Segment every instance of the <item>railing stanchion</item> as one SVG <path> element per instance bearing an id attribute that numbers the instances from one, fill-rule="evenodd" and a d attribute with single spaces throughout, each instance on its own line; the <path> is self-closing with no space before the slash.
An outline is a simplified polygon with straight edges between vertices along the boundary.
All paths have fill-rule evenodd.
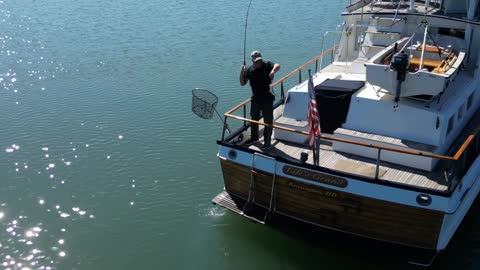
<path id="1" fill-rule="evenodd" d="M 467 159 L 468 149 L 466 149 L 466 152 L 465 150 L 461 157 L 460 163 L 461 167 L 461 176 L 463 177 L 466 172 L 467 166 Z"/>
<path id="2" fill-rule="evenodd" d="M 376 164 L 375 175 L 375 179 L 378 179 L 379 171 L 380 163 L 381 153 L 381 149 L 378 149 L 377 156 Z"/>
<path id="3" fill-rule="evenodd" d="M 227 118 L 228 117 L 224 116 L 224 120 L 223 123 L 224 121 L 222 136 L 222 140 L 223 142 L 225 138 L 225 134 L 227 126 Z"/>
<path id="4" fill-rule="evenodd" d="M 282 80 L 281 85 L 281 96 L 282 102 L 284 105 L 285 101 L 285 97 L 284 84 Z"/>
<path id="5" fill-rule="evenodd" d="M 302 81 L 302 73 L 301 75 L 302 71 L 300 68 L 299 73 L 299 79 L 298 83 L 300 84 Z"/>
<path id="6" fill-rule="evenodd" d="M 243 117 L 246 118 L 246 105 L 243 105 Z M 243 121 L 243 125 L 245 128 L 246 124 L 246 121 Z"/>
<path id="7" fill-rule="evenodd" d="M 336 47 L 336 32 L 334 32 L 333 34 L 333 38 L 334 46 L 332 47 Z M 334 59 L 334 51 L 336 50 L 332 50 L 331 53 L 331 59 L 330 63 L 333 63 Z M 347 41 L 347 45 L 348 47 L 348 43 Z M 348 58 L 348 56 L 346 57 Z M 348 61 L 348 59 L 346 60 Z"/>
<path id="8" fill-rule="evenodd" d="M 325 32 L 322 38 L 321 47 L 321 52 L 322 52 L 320 60 L 320 69 L 322 69 L 323 61 L 323 56 L 324 44 L 324 40 L 326 36 L 327 32 L 326 34 Z"/>
<path id="9" fill-rule="evenodd" d="M 475 135 L 475 139 L 474 152 L 474 156 L 478 156 L 480 151 L 479 150 L 480 144 L 480 140 L 478 135 L 479 134 Z"/>

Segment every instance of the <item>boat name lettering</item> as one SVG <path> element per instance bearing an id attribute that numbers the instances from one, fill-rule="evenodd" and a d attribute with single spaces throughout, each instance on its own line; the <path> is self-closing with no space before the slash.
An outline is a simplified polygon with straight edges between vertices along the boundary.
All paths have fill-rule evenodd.
<path id="1" fill-rule="evenodd" d="M 338 197 L 338 193 L 333 191 L 323 190 L 322 190 L 318 188 L 310 188 L 302 184 L 297 184 L 290 181 L 288 183 L 288 187 L 299 190 L 312 193 L 315 193 L 321 196 L 332 198 L 336 198 Z"/>
<path id="2" fill-rule="evenodd" d="M 325 184 L 345 188 L 348 184 L 348 183 L 345 179 L 330 175 L 314 172 L 296 167 L 286 165 L 286 166 L 283 167 L 283 172 L 286 174 L 314 181 Z"/>

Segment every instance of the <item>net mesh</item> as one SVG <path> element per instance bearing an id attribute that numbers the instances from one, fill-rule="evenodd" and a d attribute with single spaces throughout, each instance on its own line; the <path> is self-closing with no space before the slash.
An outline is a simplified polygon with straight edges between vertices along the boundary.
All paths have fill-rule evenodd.
<path id="1" fill-rule="evenodd" d="M 218 100 L 217 96 L 207 90 L 196 88 L 192 90 L 192 112 L 201 118 L 208 119 L 212 118 L 215 108 L 217 104 Z"/>

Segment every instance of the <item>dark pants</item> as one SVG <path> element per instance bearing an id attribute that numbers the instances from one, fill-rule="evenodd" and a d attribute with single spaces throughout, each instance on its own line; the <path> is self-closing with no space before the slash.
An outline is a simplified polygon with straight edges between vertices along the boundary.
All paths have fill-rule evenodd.
<path id="1" fill-rule="evenodd" d="M 253 102 L 252 100 L 251 106 L 251 110 L 250 112 L 252 120 L 258 120 L 262 117 L 260 116 L 263 115 L 265 123 L 269 124 L 273 124 L 273 102 L 261 103 Z M 264 139 L 265 143 L 270 144 L 271 141 L 272 129 L 271 127 L 265 127 L 264 132 Z M 258 125 L 251 123 L 251 138 L 254 140 L 258 140 Z"/>

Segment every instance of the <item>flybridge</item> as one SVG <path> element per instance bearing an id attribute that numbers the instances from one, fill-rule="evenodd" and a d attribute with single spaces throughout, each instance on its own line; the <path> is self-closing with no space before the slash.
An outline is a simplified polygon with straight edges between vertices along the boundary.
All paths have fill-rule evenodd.
<path id="1" fill-rule="evenodd" d="M 382 5 L 388 10 L 388 5 L 398 10 L 400 9 L 405 10 L 411 13 L 420 12 L 436 11 L 437 12 L 445 15 L 450 14 L 452 15 L 457 14 L 469 14 L 468 19 L 472 20 L 480 15 L 480 11 L 478 8 L 478 0 L 424 0 L 420 1 L 410 0 L 393 0 L 389 1 L 367 0 L 361 0 L 357 1 L 350 1 L 349 5 L 345 8 L 350 12 L 360 9 L 364 9 L 365 12 L 372 11 L 375 5 L 379 6 Z M 371 10 L 367 10 L 369 6 Z"/>

